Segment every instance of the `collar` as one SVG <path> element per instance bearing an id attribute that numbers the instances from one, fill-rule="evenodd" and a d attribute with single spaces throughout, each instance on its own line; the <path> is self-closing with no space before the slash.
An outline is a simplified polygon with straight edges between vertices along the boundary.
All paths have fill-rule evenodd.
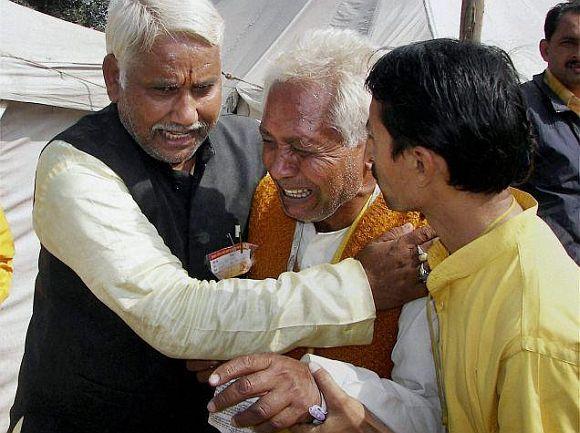
<path id="1" fill-rule="evenodd" d="M 563 85 L 549 69 L 546 69 L 543 74 L 540 75 L 543 83 L 551 92 L 549 95 L 553 106 L 556 112 L 571 111 L 580 116 L 580 98 L 576 97 L 570 90 Z"/>
<path id="2" fill-rule="evenodd" d="M 515 247 L 520 230 L 532 219 L 536 218 L 538 203 L 530 194 L 510 187 L 510 192 L 517 202 L 523 209 L 522 213 L 501 224 L 480 236 L 450 255 L 441 242 L 437 240 L 428 251 L 429 264 L 432 270 L 427 281 L 427 286 L 431 294 L 435 295 L 439 291 L 447 287 L 451 282 L 470 276 L 500 255 L 504 253 L 506 249 Z"/>

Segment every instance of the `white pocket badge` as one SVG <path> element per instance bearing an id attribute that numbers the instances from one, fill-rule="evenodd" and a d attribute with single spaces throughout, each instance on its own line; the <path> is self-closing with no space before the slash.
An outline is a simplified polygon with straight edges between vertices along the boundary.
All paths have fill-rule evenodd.
<path id="1" fill-rule="evenodd" d="M 236 277 L 247 273 L 251 268 L 253 264 L 253 253 L 259 246 L 246 242 L 242 242 L 213 252 L 207 255 L 210 266 L 212 272 L 219 280 Z"/>

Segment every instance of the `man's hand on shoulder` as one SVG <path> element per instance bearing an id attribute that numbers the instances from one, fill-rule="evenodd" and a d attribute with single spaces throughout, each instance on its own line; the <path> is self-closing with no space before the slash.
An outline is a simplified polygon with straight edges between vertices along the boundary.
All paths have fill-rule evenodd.
<path id="1" fill-rule="evenodd" d="M 372 290 L 376 308 L 382 310 L 396 307 L 426 294 L 426 286 L 419 281 L 417 269 L 420 264 L 416 246 L 421 246 L 425 252 L 436 238 L 435 232 L 428 225 L 414 230 L 412 224 L 408 223 L 402 226 L 393 228 L 376 240 L 367 245 L 355 258 L 360 261 L 365 271 Z"/>

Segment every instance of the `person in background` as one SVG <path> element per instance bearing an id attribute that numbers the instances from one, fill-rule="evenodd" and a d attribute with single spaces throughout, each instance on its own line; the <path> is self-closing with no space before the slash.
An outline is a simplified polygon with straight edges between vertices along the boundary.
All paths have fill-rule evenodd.
<path id="1" fill-rule="evenodd" d="M 8 222 L 1 207 L 0 209 L 0 304 L 6 299 L 9 293 L 13 272 L 14 243 Z"/>
<path id="2" fill-rule="evenodd" d="M 540 41 L 540 53 L 548 65 L 547 69 L 522 85 L 522 90 L 528 106 L 528 112 L 537 140 L 538 148 L 534 163 L 535 167 L 528 182 L 521 187 L 532 194 L 539 203 L 538 215 L 544 219 L 560 240 L 568 253 L 576 263 L 580 265 L 580 0 L 574 0 L 557 4 L 547 14 L 544 26 L 545 38 Z"/>
<path id="3" fill-rule="evenodd" d="M 580 271 L 546 223 L 537 216 L 537 202 L 527 193 L 509 187 L 523 181 L 530 170 L 534 147 L 517 73 L 507 54 L 499 48 L 448 39 L 437 39 L 399 47 L 382 57 L 373 67 L 366 83 L 372 95 L 368 123 L 369 147 L 373 161 L 373 171 L 387 205 L 397 211 L 422 211 L 439 236 L 427 253 L 431 270 L 426 283 L 430 296 L 427 313 L 438 318 L 440 330 L 431 328 L 443 423 L 451 433 L 576 432 L 580 421 L 580 377 L 578 351 L 580 346 L 579 285 Z M 365 405 L 342 390 L 324 369 L 312 362 L 309 367 L 326 400 L 326 411 L 317 411 L 322 425 L 298 424 L 291 429 L 293 433 L 363 433 L 393 431 Z M 248 357 L 235 359 L 218 367 L 208 381 L 215 386 L 248 374 Z"/>

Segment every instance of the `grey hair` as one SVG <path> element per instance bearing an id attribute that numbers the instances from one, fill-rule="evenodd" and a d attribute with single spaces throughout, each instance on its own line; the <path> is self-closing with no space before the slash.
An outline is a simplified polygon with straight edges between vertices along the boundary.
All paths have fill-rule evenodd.
<path id="1" fill-rule="evenodd" d="M 149 51 L 155 42 L 156 38 L 162 35 L 175 35 L 179 33 L 184 33 L 201 40 L 209 45 L 221 47 L 223 42 L 224 24 L 222 17 L 209 0 L 110 0 L 108 11 L 106 29 L 106 46 L 108 54 L 113 54 L 119 63 L 121 74 L 121 85 L 124 81 L 126 66 L 134 54 Z"/>
<path id="2" fill-rule="evenodd" d="M 318 84 L 333 94 L 329 116 L 330 125 L 340 133 L 344 140 L 343 144 L 348 147 L 354 147 L 367 138 L 366 123 L 368 118 L 371 95 L 365 87 L 365 80 L 375 59 L 376 49 L 367 38 L 352 30 L 331 28 L 311 31 L 304 34 L 295 41 L 292 49 L 280 53 L 266 72 L 264 87 L 265 96 L 273 85 L 290 81 L 307 84 Z"/>

